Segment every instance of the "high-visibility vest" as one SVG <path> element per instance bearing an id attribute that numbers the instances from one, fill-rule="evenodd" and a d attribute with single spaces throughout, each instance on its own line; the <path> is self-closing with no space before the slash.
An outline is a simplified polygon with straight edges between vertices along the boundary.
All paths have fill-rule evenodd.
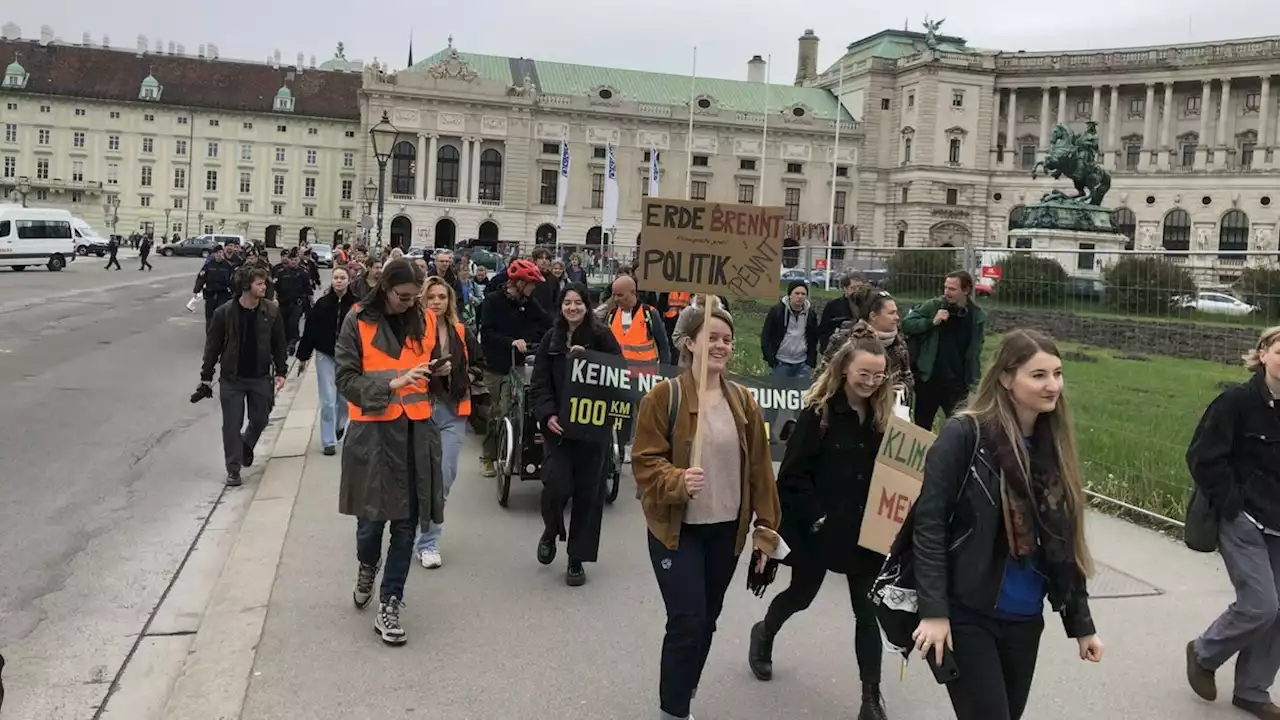
<path id="1" fill-rule="evenodd" d="M 681 311 L 690 304 L 692 296 L 688 293 L 680 292 L 669 292 L 667 299 L 667 309 L 664 317 L 668 319 L 676 319 Z"/>
<path id="2" fill-rule="evenodd" d="M 610 325 L 613 335 L 621 347 L 624 357 L 629 364 L 646 363 L 657 363 L 660 358 L 657 346 L 649 325 L 649 307 L 641 304 L 635 308 L 633 319 L 629 327 L 624 329 L 621 316 L 623 311 L 617 308 L 613 311 Z"/>
<path id="3" fill-rule="evenodd" d="M 422 342 L 407 337 L 398 357 L 392 357 L 376 347 L 373 342 L 378 329 L 377 323 L 357 320 L 361 340 L 363 372 L 365 376 L 389 382 L 415 368 L 429 362 L 436 343 L 436 321 L 433 313 L 425 312 L 426 326 Z M 432 409 L 426 381 L 423 380 L 392 391 L 392 399 L 385 410 L 379 413 L 365 412 L 353 403 L 349 403 L 349 420 L 361 422 L 389 422 L 406 415 L 410 420 L 419 421 L 431 419 Z M 356 303 L 350 311 L 358 316 L 362 306 Z"/>
<path id="4" fill-rule="evenodd" d="M 463 358 L 469 368 L 469 352 L 466 340 L 466 325 L 458 321 L 455 325 L 455 329 L 460 339 L 463 350 Z M 471 412 L 471 408 L 470 393 L 468 392 L 458 403 L 456 411 L 456 415 L 460 417 L 468 417 Z"/>

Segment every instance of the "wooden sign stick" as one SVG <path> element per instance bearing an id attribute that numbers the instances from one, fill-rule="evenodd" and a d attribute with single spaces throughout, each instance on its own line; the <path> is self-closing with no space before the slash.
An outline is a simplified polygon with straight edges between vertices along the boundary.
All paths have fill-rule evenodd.
<path id="1" fill-rule="evenodd" d="M 709 344 L 707 334 L 713 311 L 719 306 L 719 298 L 713 294 L 704 294 L 699 296 L 704 313 L 703 325 L 699 331 L 703 339 L 693 360 L 697 378 L 697 386 L 699 409 L 696 420 L 695 436 L 691 454 L 691 466 L 700 468 L 705 430 L 705 421 L 708 394 L 706 390 L 708 371 Z"/>

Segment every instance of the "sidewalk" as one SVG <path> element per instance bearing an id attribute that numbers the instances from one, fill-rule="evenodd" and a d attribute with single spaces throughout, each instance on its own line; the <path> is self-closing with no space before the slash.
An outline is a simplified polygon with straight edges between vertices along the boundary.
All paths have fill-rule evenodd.
<path id="1" fill-rule="evenodd" d="M 510 509 L 497 506 L 493 481 L 478 475 L 476 438 L 468 438 L 448 509 L 441 570 L 411 569 L 404 618 L 410 641 L 401 648 L 384 647 L 371 630 L 372 610 L 355 611 L 349 597 L 355 573 L 353 519 L 336 514 L 340 458 L 323 456 L 302 418 L 315 416 L 314 382 L 308 395 L 301 392 L 234 551 L 196 642 L 167 714 L 168 718 L 434 718 L 489 720 L 595 719 L 644 720 L 655 716 L 657 675 L 664 614 L 648 558 L 643 520 L 627 474 L 617 504 L 606 509 L 601 562 L 588 566 L 588 583 L 582 589 L 565 587 L 563 551 L 551 567 L 538 566 L 533 554 L 541 526 L 536 482 L 513 487 Z M 1229 706 L 1231 667 L 1219 672 L 1220 702 L 1210 705 L 1195 698 L 1184 682 L 1183 647 L 1234 598 L 1218 557 L 1191 553 L 1169 539 L 1103 515 L 1089 520 L 1090 544 L 1104 567 L 1092 585 L 1094 615 L 1108 650 L 1101 666 L 1081 662 L 1056 617 L 1048 617 L 1028 720 L 1120 719 L 1205 720 L 1244 717 Z M 854 717 L 859 695 L 846 584 L 832 577 L 810 609 L 792 619 L 776 643 L 774 681 L 761 684 L 751 676 L 745 661 L 748 630 L 768 605 L 745 591 L 745 571 L 739 571 L 729 594 L 694 713 L 702 720 Z M 913 661 L 901 683 L 897 657 L 885 656 L 884 687 L 890 717 L 896 720 L 943 720 L 952 716 L 944 693 L 922 662 Z M 787 570 L 781 572 L 773 592 L 786 587 Z"/>

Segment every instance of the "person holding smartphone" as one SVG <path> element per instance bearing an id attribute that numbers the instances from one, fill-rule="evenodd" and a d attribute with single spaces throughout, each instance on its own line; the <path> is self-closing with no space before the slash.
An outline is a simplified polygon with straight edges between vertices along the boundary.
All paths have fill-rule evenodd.
<path id="1" fill-rule="evenodd" d="M 337 339 L 335 352 L 337 389 L 349 404 L 349 422 L 342 455 L 339 512 L 357 517 L 357 557 L 359 565 L 352 603 L 363 610 L 371 601 L 382 552 L 384 529 L 389 525 L 389 542 L 374 624 L 375 632 L 389 645 L 402 645 L 408 638 L 400 620 L 406 580 L 413 557 L 414 541 L 420 518 L 442 524 L 444 507 L 440 431 L 432 421 L 433 407 L 429 383 L 438 382 L 449 370 L 447 363 L 431 362 L 439 338 L 437 315 L 425 311 L 420 299 L 423 279 L 409 261 L 401 259 L 388 262 L 371 294 L 347 314 Z"/>
<path id="2" fill-rule="evenodd" d="M 1077 640 L 1080 659 L 1100 663 L 1104 651 L 1090 613 L 1086 580 L 1094 567 L 1083 530 L 1085 501 L 1073 428 L 1065 395 L 1061 354 L 1053 339 L 1037 331 L 1017 330 L 1006 333 L 968 408 L 946 422 L 926 457 L 922 489 L 915 508 L 913 541 L 920 621 L 913 636 L 917 648 L 945 682 L 958 720 L 1019 720 L 1029 699 L 1043 627 L 1044 598 L 1061 617 L 1068 636 Z"/>
<path id="3" fill-rule="evenodd" d="M 599 322 L 591 311 L 585 285 L 569 284 L 561 294 L 554 326 L 540 340 L 531 379 L 530 398 L 534 414 L 544 432 L 547 456 L 543 468 L 542 510 L 544 529 L 537 545 L 537 559 L 543 566 L 553 562 L 557 551 L 557 540 L 567 539 L 567 561 L 566 582 L 569 586 L 582 586 L 586 580 L 583 563 L 597 561 L 605 496 L 604 469 L 608 440 L 596 441 L 566 438 L 558 415 L 567 403 L 567 383 L 571 358 L 580 356 L 587 350 L 621 356 L 622 350 L 610 331 Z M 571 500 L 570 525 L 566 533 L 564 513 Z"/>

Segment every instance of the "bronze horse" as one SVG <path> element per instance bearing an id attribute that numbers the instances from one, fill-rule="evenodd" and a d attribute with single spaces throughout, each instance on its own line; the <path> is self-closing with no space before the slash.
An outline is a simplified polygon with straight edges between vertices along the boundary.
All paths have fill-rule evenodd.
<path id="1" fill-rule="evenodd" d="M 1033 180 L 1041 170 L 1056 180 L 1065 175 L 1073 183 L 1077 194 L 1072 196 L 1054 188 L 1042 197 L 1041 202 L 1066 200 L 1100 206 L 1111 185 L 1110 174 L 1094 160 L 1097 152 L 1096 123 L 1090 122 L 1085 133 L 1078 136 L 1062 125 L 1055 126 L 1050 143 L 1050 148 L 1044 160 L 1037 162 L 1032 171 Z"/>

